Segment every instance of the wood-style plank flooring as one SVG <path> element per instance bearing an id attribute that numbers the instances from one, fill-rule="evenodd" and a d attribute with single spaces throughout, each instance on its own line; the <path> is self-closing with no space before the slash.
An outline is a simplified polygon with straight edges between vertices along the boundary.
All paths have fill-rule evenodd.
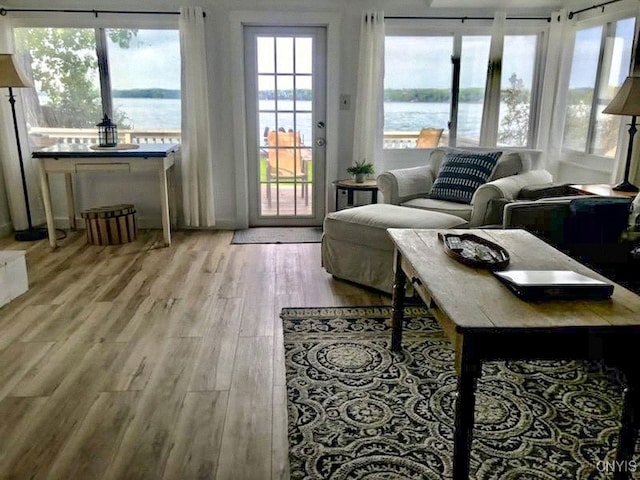
<path id="1" fill-rule="evenodd" d="M 86 245 L 83 233 L 73 233 L 53 252 L 46 241 L 20 244 L 9 237 L 0 239 L 0 250 L 26 249 L 30 291 L 0 309 L 0 479 L 110 479 L 288 479 L 285 379 L 280 311 L 282 307 L 390 304 L 390 298 L 331 278 L 320 266 L 320 244 L 230 245 L 232 232 L 176 231 L 171 248 L 160 248 L 160 231 L 143 231 L 134 243 L 107 247 Z"/>

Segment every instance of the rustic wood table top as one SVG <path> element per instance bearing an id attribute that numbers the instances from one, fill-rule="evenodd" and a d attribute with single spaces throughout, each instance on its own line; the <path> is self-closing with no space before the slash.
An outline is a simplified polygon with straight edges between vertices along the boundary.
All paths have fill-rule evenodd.
<path id="1" fill-rule="evenodd" d="M 488 271 L 467 266 L 449 257 L 438 237 L 438 230 L 388 229 L 396 248 L 396 267 L 393 300 L 393 321 L 392 350 L 401 350 L 401 346 L 405 284 L 410 282 L 429 308 L 455 347 L 458 390 L 456 401 L 454 447 L 454 480 L 468 479 L 471 442 L 474 421 L 475 391 L 483 361 L 513 359 L 605 359 L 623 371 L 627 379 L 620 437 L 616 460 L 627 463 L 632 456 L 640 422 L 640 373 L 637 368 L 640 339 L 640 296 L 615 283 L 612 298 L 604 300 L 541 299 L 533 301 L 520 299 Z M 503 246 L 510 254 L 509 270 L 570 270 L 601 280 L 605 278 L 523 230 L 447 230 L 446 233 L 472 233 Z M 627 479 L 629 471 L 620 471 L 614 478 Z"/>

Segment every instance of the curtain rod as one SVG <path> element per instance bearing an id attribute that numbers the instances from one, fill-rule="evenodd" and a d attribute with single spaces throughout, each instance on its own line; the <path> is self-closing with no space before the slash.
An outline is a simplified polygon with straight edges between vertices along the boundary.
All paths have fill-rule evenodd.
<path id="1" fill-rule="evenodd" d="M 622 0 L 611 0 L 606 2 L 576 11 L 572 11 L 568 13 L 568 18 L 571 19 L 577 14 L 579 14 L 593 9 L 602 8 L 602 12 L 604 12 L 604 7 L 610 4 L 618 2 Z"/>
<path id="2" fill-rule="evenodd" d="M 495 17 L 469 16 L 385 16 L 384 19 L 412 20 L 459 20 L 463 23 L 467 20 L 493 20 Z M 546 20 L 547 22 L 551 22 L 551 17 L 506 17 L 506 20 Z M 619 1 L 621 0 L 614 0 Z"/>
<path id="3" fill-rule="evenodd" d="M 40 12 L 49 13 L 88 13 L 92 14 L 97 18 L 99 14 L 139 14 L 162 15 L 179 15 L 181 12 L 169 11 L 134 11 L 112 10 L 102 10 L 62 9 L 33 9 L 11 8 L 0 8 L 0 16 L 5 16 L 10 12 L 35 12 L 42 13 Z M 206 17 L 206 12 L 203 12 L 203 17 Z"/>

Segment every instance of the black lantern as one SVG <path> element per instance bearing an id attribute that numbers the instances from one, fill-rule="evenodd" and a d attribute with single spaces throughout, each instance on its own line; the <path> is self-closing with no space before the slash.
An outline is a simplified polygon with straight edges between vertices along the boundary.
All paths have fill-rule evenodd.
<path id="1" fill-rule="evenodd" d="M 113 124 L 109 117 L 105 114 L 102 122 L 101 122 L 96 125 L 98 128 L 98 138 L 100 147 L 112 147 L 116 146 L 118 142 L 117 125 Z"/>

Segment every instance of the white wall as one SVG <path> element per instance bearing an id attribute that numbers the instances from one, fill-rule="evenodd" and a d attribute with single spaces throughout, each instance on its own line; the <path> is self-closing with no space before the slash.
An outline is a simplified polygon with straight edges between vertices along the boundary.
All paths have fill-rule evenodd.
<path id="1" fill-rule="evenodd" d="M 233 102 L 233 85 L 242 82 L 242 78 L 234 78 L 232 66 L 234 62 L 233 53 L 238 48 L 230 42 L 232 12 L 264 12 L 265 18 L 279 12 L 284 13 L 298 12 L 321 17 L 333 16 L 339 19 L 339 47 L 336 54 L 339 58 L 328 58 L 337 68 L 337 87 L 328 91 L 328 104 L 337 106 L 340 93 L 350 94 L 355 101 L 360 17 L 363 10 L 384 9 L 386 14 L 403 15 L 472 15 L 476 14 L 493 15 L 493 9 L 480 12 L 476 10 L 427 9 L 423 0 L 405 0 L 400 7 L 396 0 L 362 1 L 327 0 L 320 2 L 313 0 L 209 0 L 192 1 L 167 0 L 160 3 L 147 0 L 128 0 L 110 1 L 108 7 L 103 1 L 11 0 L 5 2 L 5 8 L 60 8 L 144 10 L 159 9 L 177 11 L 181 5 L 201 5 L 206 12 L 206 37 L 210 77 L 210 97 L 212 104 L 212 142 L 216 156 L 214 171 L 216 214 L 219 228 L 231 228 L 243 225 L 246 214 L 242 185 L 237 179 L 243 177 L 243 157 L 237 146 L 243 142 L 234 137 L 234 113 L 238 107 Z M 145 176 L 109 174 L 97 176 L 89 176 L 77 182 L 78 209 L 125 201 L 135 203 L 141 225 L 160 227 L 160 218 L 157 179 Z M 331 183 L 335 178 L 346 176 L 345 170 L 351 163 L 354 112 L 335 109 L 334 121 L 337 134 L 336 145 L 328 145 L 327 172 L 327 205 L 332 208 L 334 199 Z M 54 214 L 60 226 L 66 226 L 62 178 L 53 180 L 52 191 L 56 207 Z M 546 14 L 555 8 L 543 10 L 520 9 L 516 13 L 524 15 Z M 6 215 L 6 202 L 0 193 L 0 230 Z M 45 14 L 45 19 L 72 19 L 66 14 Z M 33 19 L 34 14 L 10 13 L 11 18 Z M 84 17 L 72 15 L 75 22 Z"/>

